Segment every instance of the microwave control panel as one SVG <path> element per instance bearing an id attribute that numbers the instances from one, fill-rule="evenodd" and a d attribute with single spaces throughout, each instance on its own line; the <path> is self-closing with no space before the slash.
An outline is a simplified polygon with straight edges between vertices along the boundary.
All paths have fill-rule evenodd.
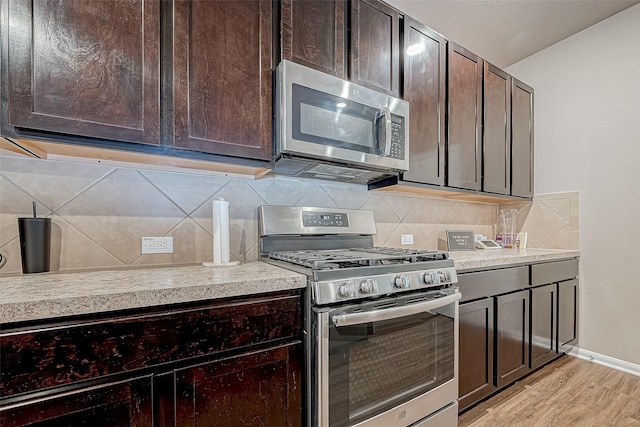
<path id="1" fill-rule="evenodd" d="M 400 116 L 392 115 L 391 126 L 391 144 L 390 157 L 398 159 L 405 159 L 405 118 Z"/>

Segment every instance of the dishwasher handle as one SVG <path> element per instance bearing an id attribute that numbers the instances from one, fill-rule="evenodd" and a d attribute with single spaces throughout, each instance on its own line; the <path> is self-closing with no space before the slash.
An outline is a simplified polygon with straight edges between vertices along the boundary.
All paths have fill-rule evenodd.
<path id="1" fill-rule="evenodd" d="M 400 307 L 372 311 L 359 313 L 343 314 L 338 314 L 331 317 L 332 323 L 337 327 L 357 325 L 367 323 L 387 320 L 399 318 L 437 309 L 458 301 L 461 299 L 461 294 L 457 291 L 456 293 L 443 297 L 427 301 Z"/>

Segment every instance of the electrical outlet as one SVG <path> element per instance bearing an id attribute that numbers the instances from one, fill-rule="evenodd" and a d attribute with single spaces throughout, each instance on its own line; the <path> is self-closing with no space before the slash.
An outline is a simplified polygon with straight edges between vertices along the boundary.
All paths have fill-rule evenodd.
<path id="1" fill-rule="evenodd" d="M 404 245 L 409 245 L 413 244 L 413 234 L 402 234 L 401 237 L 401 244 Z"/>
<path id="2" fill-rule="evenodd" d="M 165 253 L 173 253 L 173 237 L 142 237 L 142 254 Z"/>

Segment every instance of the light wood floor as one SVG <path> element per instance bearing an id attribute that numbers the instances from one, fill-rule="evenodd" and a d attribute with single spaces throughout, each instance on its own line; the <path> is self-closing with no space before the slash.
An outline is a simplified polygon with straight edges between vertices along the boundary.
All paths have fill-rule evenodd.
<path id="1" fill-rule="evenodd" d="M 555 427 L 578 426 L 582 427 L 619 426 L 640 426 L 640 377 L 625 373 L 593 363 L 569 356 L 564 356 L 513 385 L 497 395 L 462 414 L 459 419 L 459 427 L 468 427 L 503 426 L 514 427 L 546 426 Z"/>

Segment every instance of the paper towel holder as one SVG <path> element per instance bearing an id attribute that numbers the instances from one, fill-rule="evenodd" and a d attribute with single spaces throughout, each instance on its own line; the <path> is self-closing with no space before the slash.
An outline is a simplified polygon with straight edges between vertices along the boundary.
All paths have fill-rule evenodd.
<path id="1" fill-rule="evenodd" d="M 204 262 L 202 266 L 209 267 L 229 267 L 238 265 L 240 261 L 230 261 L 229 240 L 229 203 L 222 198 L 218 200 L 213 200 L 213 212 L 212 216 L 213 224 L 213 244 L 214 262 Z"/>

